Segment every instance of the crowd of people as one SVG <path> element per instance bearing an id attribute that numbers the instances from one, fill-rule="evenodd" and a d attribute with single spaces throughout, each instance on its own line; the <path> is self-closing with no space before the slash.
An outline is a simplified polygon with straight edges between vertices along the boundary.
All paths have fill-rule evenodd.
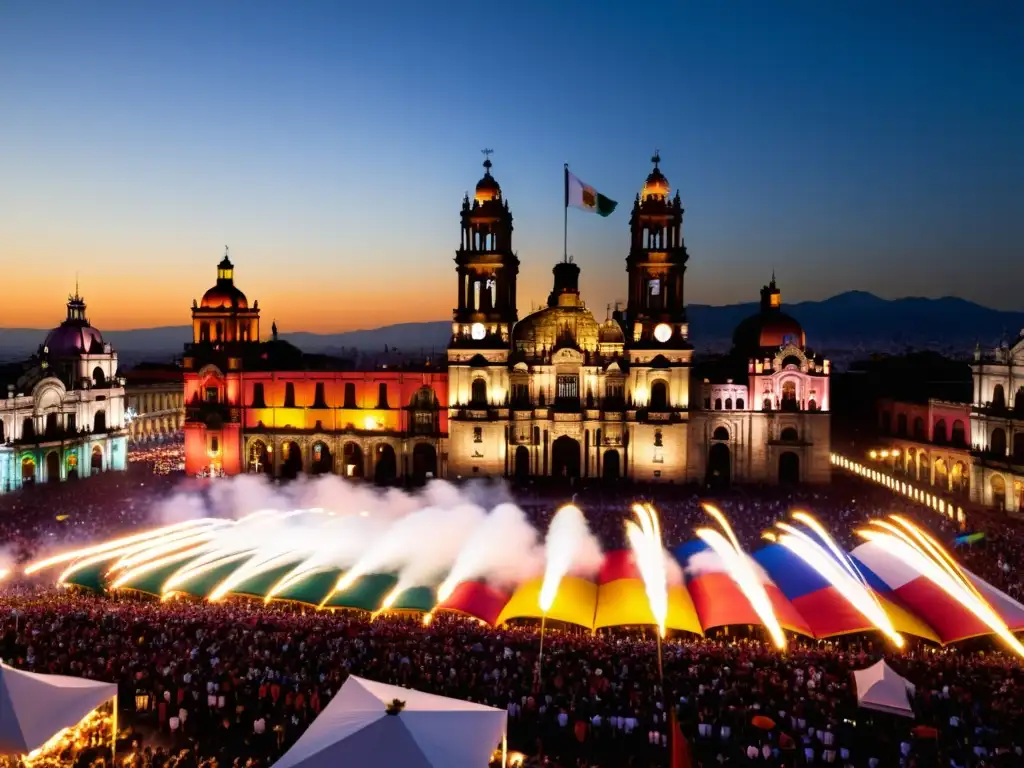
<path id="1" fill-rule="evenodd" d="M 487 627 L 463 617 L 439 615 L 427 626 L 416 617 L 343 613 L 235 599 L 213 604 L 178 598 L 161 602 L 143 597 L 107 596 L 22 582 L 7 584 L 0 594 L 0 658 L 21 669 L 109 680 L 119 685 L 124 727 L 117 760 L 142 767 L 268 766 L 296 740 L 350 674 L 502 707 L 508 711 L 510 746 L 528 755 L 529 764 L 557 766 L 651 766 L 668 764 L 671 711 L 675 711 L 697 766 L 755 763 L 766 766 L 828 765 L 974 768 L 1024 764 L 1024 668 L 987 637 L 946 649 L 916 643 L 897 653 L 875 634 L 823 642 L 794 638 L 784 655 L 763 641 L 756 627 L 719 630 L 704 638 L 682 635 L 666 640 L 661 686 L 654 637 L 645 629 L 590 632 L 548 627 L 541 666 L 538 626 Z M 542 530 L 560 505 L 573 498 L 606 548 L 624 547 L 622 520 L 634 498 L 650 498 L 659 508 L 666 544 L 693 538 L 693 529 L 708 520 L 699 503 L 710 499 L 724 510 L 745 546 L 757 548 L 762 531 L 797 507 L 819 517 L 846 547 L 857 545 L 852 529 L 865 518 L 897 512 L 915 518 L 948 543 L 963 530 L 934 511 L 854 478 L 837 475 L 832 485 L 820 488 L 749 488 L 709 494 L 690 488 L 538 487 L 515 491 L 515 499 Z M 147 522 L 151 509 L 183 482 L 180 476 L 151 474 L 134 465 L 129 471 L 0 497 L 0 540 L 20 559 L 48 544 L 99 539 Z M 967 567 L 1011 594 L 1020 594 L 1017 571 L 1024 553 L 1023 532 L 1003 519 L 971 511 L 967 529 L 986 533 L 983 542 L 956 551 Z M 915 720 L 859 709 L 850 673 L 882 657 L 916 685 Z"/>
<path id="2" fill-rule="evenodd" d="M 184 471 L 185 463 L 184 443 L 180 434 L 165 439 L 135 444 L 127 455 L 129 463 L 142 465 L 155 474 L 165 475 Z"/>

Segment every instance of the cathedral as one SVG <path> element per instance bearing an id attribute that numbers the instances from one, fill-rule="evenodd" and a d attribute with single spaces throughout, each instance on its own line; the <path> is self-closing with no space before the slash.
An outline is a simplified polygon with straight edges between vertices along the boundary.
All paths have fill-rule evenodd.
<path id="1" fill-rule="evenodd" d="M 633 204 L 626 266 L 628 298 L 624 309 L 600 323 L 579 296 L 579 266 L 567 259 L 554 265 L 552 289 L 545 307 L 518 319 L 516 283 L 520 264 L 512 245 L 512 213 L 488 161 L 472 199 L 467 195 L 462 202 L 460 246 L 456 253 L 457 299 L 448 354 L 448 475 L 460 477 L 585 477 L 670 482 L 827 482 L 830 476 L 829 361 L 816 359 L 798 322 L 783 312 L 775 277 L 762 291 L 760 311 L 737 327 L 732 352 L 726 359 L 695 365 L 684 299 L 685 272 L 689 257 L 683 237 L 683 208 L 678 190 L 674 195 L 655 155 L 653 168 Z"/>
<path id="2" fill-rule="evenodd" d="M 126 465 L 126 448 L 124 380 L 118 374 L 118 355 L 86 318 L 86 304 L 77 292 L 68 299 L 66 319 L 48 334 L 35 355 L 24 363 L 0 364 L 0 493 L 39 483 L 67 480 L 109 470 L 124 470 Z"/>
<path id="3" fill-rule="evenodd" d="M 513 216 L 488 158 L 473 194 L 462 199 L 460 244 L 455 253 L 456 299 L 445 365 L 358 370 L 345 361 L 303 353 L 273 333 L 261 341 L 259 306 L 234 285 L 234 267 L 226 254 L 217 268 L 217 282 L 192 308 L 193 338 L 185 352 L 186 470 L 193 474 L 265 473 L 274 476 L 326 473 L 403 483 L 433 477 L 557 477 L 725 485 L 731 482 L 827 482 L 830 476 L 829 363 L 810 352 L 801 325 L 785 313 L 775 278 L 763 289 L 760 310 L 737 327 L 731 354 L 721 359 L 695 361 L 685 303 L 685 273 L 689 258 L 683 235 L 683 206 L 654 156 L 652 169 L 633 203 L 626 265 L 628 298 L 624 307 L 603 322 L 596 319 L 579 294 L 580 267 L 567 257 L 552 266 L 552 289 L 544 307 L 519 319 L 517 285 L 520 263 L 513 246 Z"/>

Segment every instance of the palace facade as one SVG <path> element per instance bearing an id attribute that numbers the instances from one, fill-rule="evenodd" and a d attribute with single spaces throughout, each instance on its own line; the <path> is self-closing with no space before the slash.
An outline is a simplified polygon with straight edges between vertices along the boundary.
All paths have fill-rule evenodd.
<path id="1" fill-rule="evenodd" d="M 126 434 L 124 428 L 124 380 L 118 376 L 118 355 L 86 318 L 86 303 L 77 293 L 68 299 L 66 319 L 49 333 L 35 355 L 24 363 L 8 364 L 0 370 L 0 493 L 35 484 L 71 479 L 109 470 L 124 470 L 126 463 Z"/>
<path id="2" fill-rule="evenodd" d="M 276 477 L 330 473 L 356 478 L 373 478 L 384 485 L 400 479 L 423 479 L 444 474 L 447 430 L 447 378 L 444 371 L 430 368 L 357 371 L 347 361 L 321 355 L 308 355 L 279 338 L 274 324 L 270 340 L 260 341 L 260 315 L 257 301 L 250 308 L 247 298 L 234 284 L 234 268 L 227 254 L 217 267 L 217 282 L 193 307 L 193 342 L 186 346 L 184 361 L 185 438 L 186 472 L 196 475 L 261 473 Z"/>
<path id="3" fill-rule="evenodd" d="M 193 339 L 185 355 L 186 465 L 190 473 L 266 472 L 275 476 L 327 472 L 387 481 L 416 477 L 593 477 L 672 482 L 827 482 L 830 476 L 829 362 L 815 358 L 798 323 L 784 313 L 775 279 L 763 289 L 761 310 L 738 327 L 731 356 L 696 368 L 685 304 L 684 278 L 689 257 L 683 237 L 683 208 L 678 191 L 674 195 L 655 155 L 654 166 L 633 203 L 626 265 L 628 298 L 625 307 L 604 321 L 596 319 L 579 294 L 580 267 L 567 257 L 552 267 L 552 288 L 546 306 L 519 319 L 517 307 L 519 260 L 513 247 L 513 216 L 488 160 L 473 193 L 462 200 L 460 244 L 455 254 L 456 298 L 446 368 L 354 371 L 345 361 L 304 354 L 272 333 L 270 341 L 260 341 L 259 308 L 234 286 L 233 267 L 227 255 L 218 267 L 217 282 L 193 308 Z"/>
<path id="4" fill-rule="evenodd" d="M 1024 513 L 1024 329 L 1013 344 L 1005 343 L 988 355 L 976 349 L 972 366 L 974 393 L 970 417 L 971 439 L 975 449 L 972 478 L 973 498 L 978 502 L 1009 512 Z"/>

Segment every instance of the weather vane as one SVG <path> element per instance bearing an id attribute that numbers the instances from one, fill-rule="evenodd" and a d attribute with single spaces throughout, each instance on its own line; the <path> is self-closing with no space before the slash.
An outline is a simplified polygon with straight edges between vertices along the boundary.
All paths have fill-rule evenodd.
<path id="1" fill-rule="evenodd" d="M 660 152 L 657 148 L 652 156 L 651 160 L 654 164 L 656 168 L 660 162 Z"/>
<path id="2" fill-rule="evenodd" d="M 485 168 L 489 170 L 493 166 L 490 160 L 490 156 L 495 150 L 486 148 L 480 151 L 485 155 L 485 160 L 483 164 Z"/>

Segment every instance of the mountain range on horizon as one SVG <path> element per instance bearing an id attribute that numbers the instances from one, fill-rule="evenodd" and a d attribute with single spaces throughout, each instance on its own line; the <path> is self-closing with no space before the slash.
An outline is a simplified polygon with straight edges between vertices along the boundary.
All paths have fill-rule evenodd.
<path id="1" fill-rule="evenodd" d="M 882 299 L 870 293 L 853 290 L 819 301 L 807 301 L 786 305 L 785 311 L 803 324 L 810 348 L 828 354 L 858 350 L 865 352 L 891 352 L 909 349 L 930 349 L 948 354 L 967 354 L 977 344 L 991 349 L 1005 339 L 1014 340 L 1024 328 L 1024 312 L 992 309 L 958 297 Z M 388 347 L 408 353 L 445 349 L 451 332 L 451 320 L 435 320 L 332 333 L 299 331 L 279 333 L 279 337 L 310 353 L 376 352 Z M 105 339 L 128 361 L 167 359 L 181 354 L 184 344 L 191 340 L 191 325 L 139 329 L 102 331 Z M 756 302 L 719 306 L 692 304 L 687 307 L 692 341 L 699 351 L 727 352 L 735 326 L 746 317 L 760 310 Z M 32 355 L 43 341 L 48 329 L 0 328 L 0 359 L 18 359 Z"/>

